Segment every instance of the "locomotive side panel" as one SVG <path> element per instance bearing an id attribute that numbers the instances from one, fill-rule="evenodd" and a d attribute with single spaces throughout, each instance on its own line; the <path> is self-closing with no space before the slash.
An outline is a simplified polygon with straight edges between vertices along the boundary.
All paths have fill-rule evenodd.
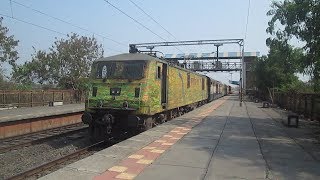
<path id="1" fill-rule="evenodd" d="M 140 110 L 137 114 L 153 115 L 162 111 L 163 111 L 161 103 L 161 84 L 162 78 L 161 71 L 163 67 L 163 63 L 155 61 L 150 61 L 149 66 L 148 75 L 146 79 L 146 87 L 144 90 L 144 94 L 142 98 L 143 104 L 140 108 Z"/>
<path id="2" fill-rule="evenodd" d="M 169 67 L 168 70 L 168 109 L 172 109 L 190 104 L 205 100 L 207 100 L 208 96 L 208 91 L 207 78 L 198 74 L 191 72 L 182 70 L 178 68 L 174 67 Z"/>

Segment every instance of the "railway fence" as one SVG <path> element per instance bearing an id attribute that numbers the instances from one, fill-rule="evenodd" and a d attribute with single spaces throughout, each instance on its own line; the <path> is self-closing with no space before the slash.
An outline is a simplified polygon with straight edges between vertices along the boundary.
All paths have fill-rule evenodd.
<path id="1" fill-rule="evenodd" d="M 274 103 L 278 105 L 282 108 L 286 109 L 290 111 L 295 112 L 311 120 L 320 120 L 320 94 L 312 93 L 301 93 L 289 92 L 291 93 L 276 92 L 274 95 Z"/>
<path id="2" fill-rule="evenodd" d="M 67 104 L 80 103 L 85 101 L 85 95 L 86 94 L 81 91 L 77 90 L 43 90 L 21 91 L 11 90 L 9 91 L 4 90 L 0 91 L 0 108 L 23 107 L 46 106 L 54 102 L 62 102 L 63 104 Z"/>

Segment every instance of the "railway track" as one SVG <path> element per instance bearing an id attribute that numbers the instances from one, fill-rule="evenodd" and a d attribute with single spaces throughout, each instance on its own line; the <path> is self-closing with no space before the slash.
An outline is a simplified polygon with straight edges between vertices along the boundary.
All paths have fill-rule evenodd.
<path id="1" fill-rule="evenodd" d="M 33 177 L 38 177 L 46 171 L 49 171 L 56 168 L 57 167 L 72 160 L 76 160 L 80 158 L 85 155 L 89 155 L 92 154 L 98 150 L 93 150 L 94 148 L 101 147 L 101 149 L 103 144 L 104 144 L 108 146 L 112 144 L 107 144 L 111 142 L 101 141 L 97 143 L 96 143 L 81 149 L 62 157 L 36 167 L 16 175 L 9 178 L 7 179 L 10 180 L 16 180 L 25 179 Z"/>
<path id="2" fill-rule="evenodd" d="M 63 156 L 40 165 L 35 167 L 31 167 L 31 168 L 19 173 L 15 174 L 11 176 L 7 176 L 7 179 L 13 180 L 26 179 L 35 179 L 43 176 L 59 169 L 64 166 L 89 156 L 95 153 L 96 152 L 106 148 L 122 141 L 134 135 L 135 134 L 127 133 L 121 133 L 107 140 L 102 141 L 92 144 L 87 145 L 87 146 L 75 151 Z"/>
<path id="3" fill-rule="evenodd" d="M 51 139 L 63 136 L 66 136 L 70 134 L 77 133 L 82 131 L 86 131 L 88 128 L 88 126 L 81 123 L 77 123 L 77 124 L 70 125 L 52 129 L 50 129 L 43 131 L 16 137 L 8 138 L 1 140 L 0 141 L 0 154 L 5 153 L 9 151 L 37 144 L 42 143 Z"/>

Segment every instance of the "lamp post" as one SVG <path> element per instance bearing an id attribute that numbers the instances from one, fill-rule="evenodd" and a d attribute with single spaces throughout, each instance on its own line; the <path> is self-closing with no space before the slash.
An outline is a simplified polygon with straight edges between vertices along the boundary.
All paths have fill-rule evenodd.
<path id="1" fill-rule="evenodd" d="M 240 44 L 240 51 L 242 56 L 241 59 L 241 63 L 240 78 L 240 107 L 242 106 L 243 98 L 243 80 L 244 74 L 242 73 L 246 72 L 244 70 L 244 44 Z"/>
<path id="2" fill-rule="evenodd" d="M 217 52 L 216 59 L 216 69 L 218 67 L 219 53 L 219 47 L 224 45 L 221 43 L 214 43 L 214 47 L 215 45 L 217 50 L 215 51 Z"/>

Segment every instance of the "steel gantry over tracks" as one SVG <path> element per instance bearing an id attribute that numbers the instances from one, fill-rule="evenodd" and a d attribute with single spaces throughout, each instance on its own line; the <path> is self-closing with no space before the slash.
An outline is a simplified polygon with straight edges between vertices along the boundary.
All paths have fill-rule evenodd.
<path id="1" fill-rule="evenodd" d="M 225 62 L 227 61 L 218 61 L 224 59 L 238 59 L 243 60 L 243 51 L 244 39 L 222 39 L 218 40 L 204 40 L 186 41 L 164 42 L 149 43 L 131 44 L 129 46 L 129 52 L 131 53 L 144 52 L 148 52 L 152 53 L 157 51 L 153 51 L 156 47 L 171 46 L 189 46 L 208 45 L 212 45 L 216 46 L 217 51 L 212 53 L 201 53 L 200 55 L 197 53 L 181 54 L 173 55 L 167 54 L 163 57 L 168 61 L 174 62 L 183 61 L 182 65 L 186 68 L 195 71 L 242 71 L 242 61 Z M 240 53 L 235 52 L 235 55 L 225 56 L 225 53 L 219 53 L 219 47 L 226 44 L 238 44 L 240 48 Z"/>
<path id="2" fill-rule="evenodd" d="M 131 53 L 135 53 L 139 51 L 139 48 L 144 48 L 148 49 L 163 46 L 179 46 L 198 45 L 214 45 L 233 44 L 238 44 L 241 46 L 245 45 L 244 44 L 244 40 L 242 39 L 222 39 L 218 40 L 201 40 L 187 41 L 183 41 L 165 42 L 147 43 L 133 44 L 129 44 L 130 50 Z"/>
<path id="3" fill-rule="evenodd" d="M 222 52 L 218 54 L 218 56 L 214 53 L 213 52 L 211 53 L 192 53 L 170 54 L 165 54 L 164 57 L 166 60 L 175 61 L 180 61 L 185 68 L 195 71 L 241 71 L 242 65 L 241 60 L 243 55 L 239 52 Z M 253 59 L 261 54 L 258 52 L 244 52 L 244 64 L 245 64 L 252 59 Z M 219 58 L 217 62 L 217 56 L 218 58 Z"/>

